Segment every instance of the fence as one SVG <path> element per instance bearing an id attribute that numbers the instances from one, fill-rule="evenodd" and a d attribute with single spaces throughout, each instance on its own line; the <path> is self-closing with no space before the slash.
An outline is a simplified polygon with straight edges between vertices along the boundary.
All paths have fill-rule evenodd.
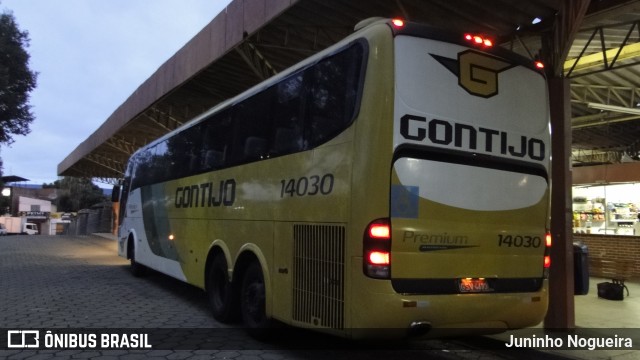
<path id="1" fill-rule="evenodd" d="M 67 235 L 87 235 L 95 233 L 111 233 L 112 231 L 113 216 L 112 205 L 109 201 L 92 206 L 90 209 L 85 209 L 78 211 L 77 215 L 63 231 Z"/>

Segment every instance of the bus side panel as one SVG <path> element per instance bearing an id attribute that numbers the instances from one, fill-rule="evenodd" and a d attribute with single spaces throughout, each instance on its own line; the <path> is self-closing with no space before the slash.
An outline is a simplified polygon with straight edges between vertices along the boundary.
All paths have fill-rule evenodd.
<path id="1" fill-rule="evenodd" d="M 331 236 L 344 231 L 350 208 L 350 190 L 352 161 L 353 129 L 349 128 L 333 140 L 312 151 L 272 160 L 269 169 L 261 173 L 272 173 L 276 176 L 270 182 L 279 186 L 273 203 L 274 229 L 274 251 L 270 268 L 272 275 L 273 301 L 273 316 L 283 322 L 300 326 L 327 329 L 342 327 L 343 312 L 339 308 L 344 300 L 344 260 L 338 260 L 344 251 L 345 236 Z"/>
<path id="2" fill-rule="evenodd" d="M 231 269 L 246 244 L 254 244 L 253 249 L 270 270 L 277 293 L 269 295 L 288 299 L 276 306 L 277 317 L 284 321 L 291 316 L 291 262 L 292 230 L 296 223 L 344 223 L 348 220 L 351 176 L 351 154 L 353 130 L 348 129 L 331 141 L 313 150 L 273 159 L 145 187 L 132 193 L 131 206 L 141 207 L 145 222 L 139 216 L 136 221 L 137 231 L 141 235 L 140 262 L 150 267 L 204 289 L 204 269 L 208 252 L 214 241 L 223 241 L 231 254 Z M 141 194 L 142 199 L 136 202 L 134 194 Z"/>
<path id="3" fill-rule="evenodd" d="M 392 147 L 393 115 L 394 90 L 393 83 L 393 41 L 390 29 L 386 26 L 373 27 L 366 35 L 369 43 L 370 54 L 359 116 L 356 122 L 356 135 L 354 141 L 354 160 L 351 199 L 352 207 L 347 254 L 350 260 L 347 284 L 348 328 L 360 327 L 363 323 L 362 318 L 373 318 L 370 305 L 374 303 L 378 304 L 378 300 L 371 297 L 372 292 L 378 292 L 380 288 L 391 289 L 386 281 L 370 281 L 364 276 L 362 263 L 363 249 L 363 237 L 366 227 L 372 220 L 389 217 L 389 165 L 392 160 L 392 152 L 387 150 Z M 393 312 L 387 312 L 392 316 Z"/>
<path id="4" fill-rule="evenodd" d="M 136 261 L 146 266 L 181 280 L 186 280 L 183 270 L 177 257 L 168 258 L 157 252 L 162 248 L 175 253 L 172 249 L 173 245 L 168 243 L 168 234 L 165 236 L 158 236 L 156 230 L 150 231 L 145 225 L 143 221 L 143 209 L 146 205 L 148 213 L 150 205 L 144 202 L 150 200 L 143 198 L 143 192 L 139 189 L 135 189 L 129 194 L 129 198 L 127 204 L 127 215 L 122 225 L 122 231 L 133 235 L 135 253 Z M 154 233 L 154 238 L 149 238 L 150 233 Z"/>
<path id="5" fill-rule="evenodd" d="M 291 323 L 292 308 L 293 276 L 294 265 L 293 254 L 293 226 L 288 222 L 276 222 L 274 225 L 274 255 L 270 270 L 272 274 L 272 297 L 273 301 L 272 316 L 277 319 L 286 323 Z"/>

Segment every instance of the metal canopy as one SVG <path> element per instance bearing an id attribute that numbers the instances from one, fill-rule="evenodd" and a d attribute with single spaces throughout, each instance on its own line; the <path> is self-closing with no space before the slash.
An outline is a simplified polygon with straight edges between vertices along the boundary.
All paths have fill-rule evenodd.
<path id="1" fill-rule="evenodd" d="M 563 0 L 487 0 L 480 2 L 473 0 L 373 0 L 367 1 L 327 0 L 234 0 L 228 7 L 139 87 L 98 129 L 59 164 L 58 175 L 112 179 L 122 177 L 127 160 L 136 149 L 172 130 L 216 104 L 237 94 L 276 73 L 333 44 L 352 32 L 355 24 L 369 17 L 400 17 L 458 31 L 482 32 L 494 35 L 498 43 L 530 57 L 540 57 L 541 39 L 553 32 Z M 581 163 L 597 162 L 595 155 L 614 159 L 626 151 L 636 157 L 640 147 L 640 1 L 609 0 L 592 2 L 584 22 L 578 28 L 573 44 L 557 51 L 567 53 L 567 61 L 559 66 L 564 74 L 572 79 L 571 97 L 574 132 L 574 161 Z"/>

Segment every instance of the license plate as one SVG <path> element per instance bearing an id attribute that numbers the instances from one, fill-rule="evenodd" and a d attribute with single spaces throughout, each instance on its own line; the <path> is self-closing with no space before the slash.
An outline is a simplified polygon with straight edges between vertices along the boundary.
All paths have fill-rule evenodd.
<path id="1" fill-rule="evenodd" d="M 479 293 L 490 292 L 494 291 L 489 285 L 485 278 L 464 278 L 459 280 L 459 291 L 462 293 Z"/>

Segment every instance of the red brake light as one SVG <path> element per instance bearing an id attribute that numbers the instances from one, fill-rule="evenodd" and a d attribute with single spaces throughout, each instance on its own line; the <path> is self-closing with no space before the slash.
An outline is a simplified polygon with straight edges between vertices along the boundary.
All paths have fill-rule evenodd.
<path id="1" fill-rule="evenodd" d="M 544 63 L 543 63 L 540 61 L 535 61 L 535 67 L 538 69 L 544 69 Z"/>
<path id="2" fill-rule="evenodd" d="M 369 253 L 368 259 L 368 263 L 371 265 L 389 265 L 390 263 L 390 256 L 389 252 L 388 252 L 373 251 Z"/>
<path id="3" fill-rule="evenodd" d="M 388 224 L 371 224 L 369 227 L 369 236 L 374 239 L 386 239 L 390 238 L 390 228 Z"/>
<path id="4" fill-rule="evenodd" d="M 550 233 L 547 233 L 545 237 L 545 245 L 548 249 L 549 248 L 552 246 L 552 238 Z"/>
<path id="5" fill-rule="evenodd" d="M 552 244 L 552 238 L 551 233 L 547 232 L 545 236 L 545 247 L 544 256 L 543 267 L 544 271 L 543 272 L 543 276 L 544 278 L 548 278 L 551 264 L 551 259 L 550 252 Z"/>
<path id="6" fill-rule="evenodd" d="M 365 229 L 363 240 L 363 270 L 366 276 L 379 279 L 387 279 L 390 277 L 391 253 L 391 227 L 390 220 L 386 218 L 372 221 Z"/>
<path id="7" fill-rule="evenodd" d="M 403 20 L 401 19 L 392 19 L 391 21 L 394 26 L 399 28 L 404 26 L 405 24 Z"/>

